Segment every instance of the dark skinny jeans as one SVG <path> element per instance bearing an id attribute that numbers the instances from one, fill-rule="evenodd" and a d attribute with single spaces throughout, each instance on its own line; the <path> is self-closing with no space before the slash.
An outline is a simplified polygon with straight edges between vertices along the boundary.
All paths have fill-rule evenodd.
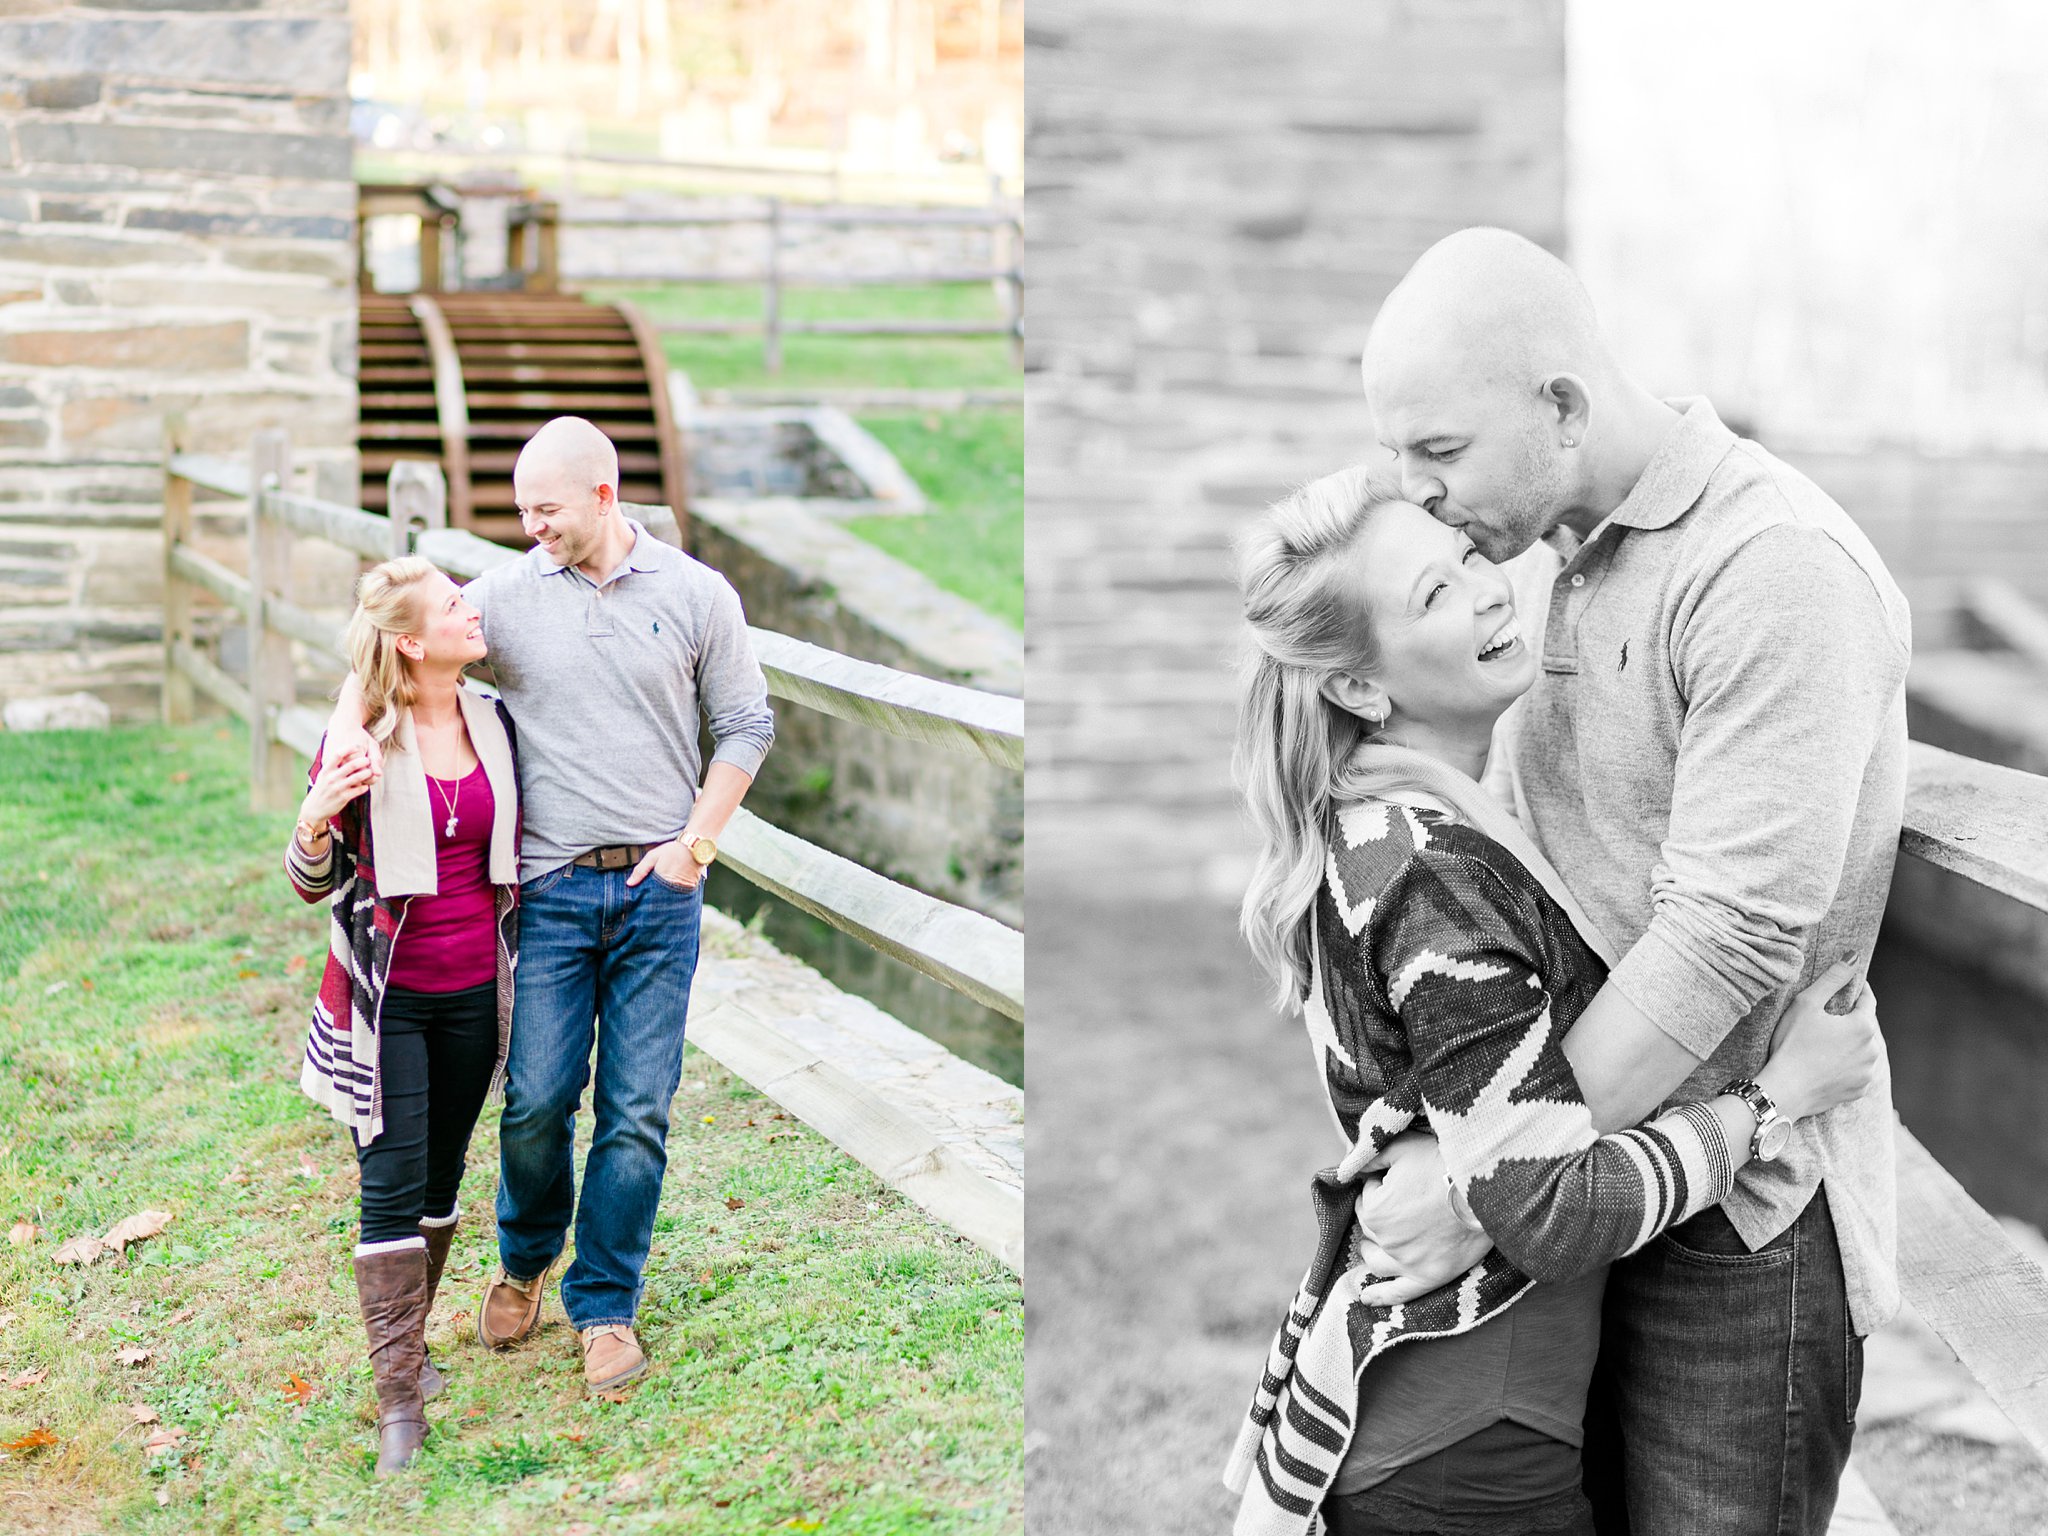
<path id="1" fill-rule="evenodd" d="M 372 1243 L 417 1236 L 422 1217 L 443 1218 L 455 1210 L 468 1144 L 486 1096 L 497 1055 L 498 1030 L 495 982 L 453 993 L 428 993 L 387 985 L 382 1004 L 380 1057 L 383 1130 L 367 1147 L 356 1143 L 361 1177 L 361 1242 Z"/>

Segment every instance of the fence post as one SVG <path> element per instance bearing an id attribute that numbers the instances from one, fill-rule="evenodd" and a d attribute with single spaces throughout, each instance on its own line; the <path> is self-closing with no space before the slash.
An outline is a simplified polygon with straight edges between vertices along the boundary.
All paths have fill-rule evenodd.
<path id="1" fill-rule="evenodd" d="M 780 197 L 770 196 L 768 200 L 768 229 L 764 326 L 764 362 L 766 371 L 772 374 L 779 373 L 782 365 L 780 260 L 782 237 L 782 203 Z"/>
<path id="2" fill-rule="evenodd" d="M 430 460 L 401 460 L 394 463 L 387 476 L 387 515 L 391 524 L 392 558 L 409 554 L 418 533 L 447 527 L 447 484 L 441 465 Z"/>
<path id="3" fill-rule="evenodd" d="M 163 527 L 164 561 L 164 589 L 162 718 L 165 725 L 189 725 L 194 714 L 194 689 L 190 678 L 176 665 L 175 653 L 180 642 L 189 646 L 193 640 L 193 589 L 173 570 L 173 552 L 190 539 L 193 526 L 193 485 L 170 470 L 170 460 L 187 447 L 188 431 L 183 413 L 174 413 L 166 418 L 164 439 L 165 475 Z"/>
<path id="4" fill-rule="evenodd" d="M 1021 255 L 1022 245 L 1021 216 L 1012 216 L 992 226 L 993 266 L 1003 274 L 996 282 L 1006 326 L 1013 367 L 1021 369 L 1023 365 L 1023 347 L 1021 330 L 1022 292 Z"/>
<path id="5" fill-rule="evenodd" d="M 559 289 L 559 203 L 549 199 L 539 204 L 537 290 L 552 294 Z"/>
<path id="6" fill-rule="evenodd" d="M 257 433 L 252 443 L 248 565 L 252 596 L 248 633 L 252 807 L 258 810 L 289 810 L 299 802 L 303 788 L 295 754 L 275 738 L 275 715 L 296 702 L 296 677 L 290 638 L 270 629 L 268 611 L 272 599 L 289 597 L 292 534 L 284 524 L 263 514 L 264 492 L 289 486 L 289 441 L 285 431 L 272 429 Z"/>

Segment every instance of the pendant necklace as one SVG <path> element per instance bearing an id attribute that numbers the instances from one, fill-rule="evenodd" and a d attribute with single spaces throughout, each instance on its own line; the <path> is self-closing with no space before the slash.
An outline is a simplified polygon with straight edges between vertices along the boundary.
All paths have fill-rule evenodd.
<path id="1" fill-rule="evenodd" d="M 440 781 L 432 776 L 427 776 L 448 815 L 444 828 L 444 836 L 452 840 L 456 833 L 458 822 L 455 812 L 459 799 L 461 779 L 454 780 L 455 792 L 453 799 L 441 793 Z"/>

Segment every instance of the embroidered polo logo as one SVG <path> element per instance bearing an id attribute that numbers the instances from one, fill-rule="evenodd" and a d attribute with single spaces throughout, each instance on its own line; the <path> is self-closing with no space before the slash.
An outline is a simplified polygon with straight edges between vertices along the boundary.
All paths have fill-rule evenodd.
<path id="1" fill-rule="evenodd" d="M 1620 661 L 1618 670 L 1625 672 L 1628 662 L 1628 652 L 1629 642 L 1624 640 L 1620 653 Z"/>
<path id="2" fill-rule="evenodd" d="M 659 625 L 658 620 L 653 622 L 652 627 L 652 632 L 658 635 L 659 631 Z"/>

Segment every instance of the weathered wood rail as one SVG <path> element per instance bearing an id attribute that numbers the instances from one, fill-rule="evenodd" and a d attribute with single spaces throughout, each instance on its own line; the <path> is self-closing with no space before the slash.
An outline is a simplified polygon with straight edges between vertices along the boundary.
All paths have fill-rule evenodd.
<path id="1" fill-rule="evenodd" d="M 350 594 L 325 613 L 307 609 L 286 596 L 293 538 L 318 538 L 373 561 L 416 551 L 463 580 L 521 555 L 446 524 L 445 490 L 437 464 L 402 462 L 390 472 L 390 517 L 290 492 L 285 434 L 258 433 L 247 461 L 179 452 L 175 423 L 165 460 L 164 719 L 189 723 L 198 693 L 217 702 L 250 725 L 252 805 L 279 811 L 297 805 L 329 711 L 298 702 L 294 644 L 346 664 L 343 641 Z M 908 966 L 1011 1019 L 1024 1018 L 1024 942 L 1020 931 L 882 876 L 741 810 L 720 840 L 720 861 L 734 872 Z M 930 1211 L 1021 1272 L 1023 1202 L 966 1164 L 930 1131 L 850 1077 L 812 1059 L 769 1024 L 729 1010 L 693 1030 L 693 1040 Z M 951 752 L 1020 768 L 1023 749 L 1023 702 L 891 670 L 760 628 L 750 630 L 772 696 Z M 234 570 L 193 545 L 195 491 L 247 503 L 249 574 Z M 243 617 L 249 638 L 247 676 L 240 679 L 207 654 L 194 625 L 201 593 Z M 676 522 L 666 508 L 636 507 L 652 532 L 674 539 Z M 775 1066 L 771 1082 L 749 1074 L 761 1062 Z"/>
<path id="2" fill-rule="evenodd" d="M 760 333 L 766 370 L 779 372 L 785 335 L 1007 337 L 1013 361 L 1022 367 L 1022 211 L 1012 208 L 965 209 L 828 207 L 794 204 L 770 195 L 756 209 L 646 210 L 584 214 L 565 222 L 557 202 L 542 200 L 516 205 L 508 219 L 508 272 L 523 273 L 527 291 L 555 292 L 559 285 L 559 232 L 562 227 L 644 229 L 762 225 L 766 233 L 764 269 L 757 273 L 680 269 L 651 275 L 648 281 L 684 284 L 760 283 L 764 293 L 761 320 L 701 320 L 658 322 L 654 328 L 662 333 L 730 335 Z M 985 266 L 800 277 L 784 266 L 790 229 L 808 225 L 852 227 L 977 228 L 988 231 L 991 254 Z M 793 320 L 783 315 L 783 293 L 792 286 L 966 285 L 992 283 L 1004 311 L 1000 323 L 890 319 Z"/>

